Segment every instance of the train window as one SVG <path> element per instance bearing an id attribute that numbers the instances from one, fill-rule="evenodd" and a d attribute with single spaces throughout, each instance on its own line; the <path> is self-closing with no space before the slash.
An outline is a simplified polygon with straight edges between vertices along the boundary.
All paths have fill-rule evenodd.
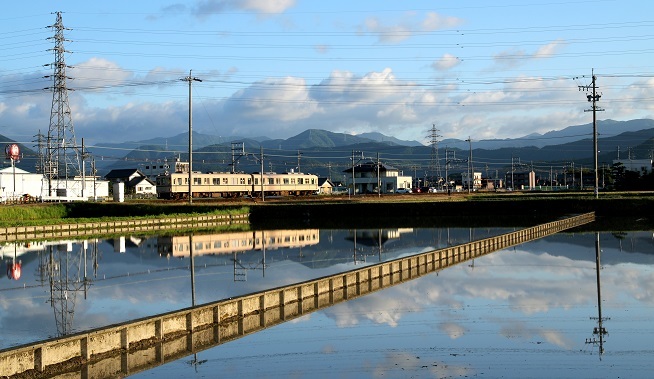
<path id="1" fill-rule="evenodd" d="M 184 180 L 182 178 L 178 178 L 178 185 L 182 185 L 184 183 L 182 181 Z"/>
<path id="2" fill-rule="evenodd" d="M 291 184 L 293 184 L 294 186 L 295 182 L 295 178 L 291 178 Z"/>
<path id="3" fill-rule="evenodd" d="M 257 185 L 259 184 L 259 179 L 258 178 L 254 178 L 254 184 Z"/>
<path id="4" fill-rule="evenodd" d="M 278 186 L 280 183 L 280 179 L 278 178 L 277 179 L 276 177 L 275 182 Z"/>
<path id="5" fill-rule="evenodd" d="M 248 177 L 247 183 L 249 184 L 247 185 L 251 185 L 252 183 L 252 178 Z"/>
<path id="6" fill-rule="evenodd" d="M 304 185 L 303 179 L 304 178 L 298 178 L 298 184 L 302 185 L 303 183 Z"/>
<path id="7" fill-rule="evenodd" d="M 245 185 L 245 178 L 240 178 L 239 184 L 243 185 L 244 183 Z"/>
<path id="8" fill-rule="evenodd" d="M 315 184 L 315 178 L 311 178 L 311 184 Z"/>
<path id="9" fill-rule="evenodd" d="M 285 185 L 288 185 L 289 183 L 289 179 L 288 178 L 284 178 L 283 182 L 284 182 Z"/>
<path id="10" fill-rule="evenodd" d="M 274 178 L 268 178 L 268 184 L 270 185 L 274 185 Z"/>
<path id="11" fill-rule="evenodd" d="M 222 178 L 222 183 L 223 185 L 227 185 L 228 183 L 228 178 L 224 177 L 226 178 Z"/>
<path id="12" fill-rule="evenodd" d="M 209 184 L 209 178 L 204 178 L 204 184 Z"/>
<path id="13" fill-rule="evenodd" d="M 214 178 L 216 177 L 212 178 L 212 184 L 215 185 L 220 185 L 220 178 Z"/>
<path id="14" fill-rule="evenodd" d="M 193 184 L 201 185 L 202 184 L 201 179 L 202 178 L 193 178 Z"/>

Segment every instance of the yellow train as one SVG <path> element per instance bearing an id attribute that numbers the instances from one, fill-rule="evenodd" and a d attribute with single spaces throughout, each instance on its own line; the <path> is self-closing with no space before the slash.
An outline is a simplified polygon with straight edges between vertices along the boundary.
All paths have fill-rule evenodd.
<path id="1" fill-rule="evenodd" d="M 240 173 L 210 172 L 206 173 L 194 172 L 191 177 L 193 182 L 191 187 L 194 198 L 231 198 L 247 196 L 260 197 L 262 190 L 265 196 L 302 196 L 314 194 L 318 191 L 318 177 L 312 174 L 294 173 L 254 173 L 250 174 Z M 157 197 L 164 199 L 187 199 L 189 192 L 189 176 L 187 172 L 177 172 L 160 175 L 156 178 Z"/>
<path id="2" fill-rule="evenodd" d="M 256 251 L 295 248 L 318 245 L 320 241 L 320 234 L 318 229 L 299 229 L 297 230 L 275 230 L 225 233 L 198 235 L 193 235 L 193 252 L 194 256 L 207 255 L 218 255 Z M 190 256 L 190 246 L 191 236 L 162 236 L 157 238 L 157 247 L 159 255 L 163 257 L 175 257 L 182 258 Z"/>

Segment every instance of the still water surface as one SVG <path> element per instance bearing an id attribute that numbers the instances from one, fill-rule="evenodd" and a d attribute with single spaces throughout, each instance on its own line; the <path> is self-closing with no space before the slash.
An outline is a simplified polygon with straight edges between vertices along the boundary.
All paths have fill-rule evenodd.
<path id="1" fill-rule="evenodd" d="M 599 233 L 601 257 L 600 286 L 596 268 L 596 233 L 560 234 L 508 249 L 335 306 L 133 376 L 138 377 L 231 377 L 251 374 L 260 377 L 576 377 L 649 377 L 654 369 L 654 323 L 654 234 L 643 232 Z M 372 230 L 290 230 L 193 235 L 193 283 L 191 283 L 189 236 L 129 237 L 104 240 L 50 242 L 2 246 L 2 270 L 8 274 L 0 283 L 0 326 L 3 331 L 0 349 L 141 317 L 345 271 L 353 268 L 503 233 L 510 229 L 404 229 Z M 601 296 L 602 326 L 599 325 L 598 288 Z M 20 277 L 16 278 L 16 263 L 20 263 Z"/>

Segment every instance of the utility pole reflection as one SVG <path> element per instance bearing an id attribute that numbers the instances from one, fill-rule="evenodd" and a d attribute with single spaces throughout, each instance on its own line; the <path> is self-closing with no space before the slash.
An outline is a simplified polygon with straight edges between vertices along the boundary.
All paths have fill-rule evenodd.
<path id="1" fill-rule="evenodd" d="M 599 232 L 596 232 L 595 248 L 596 256 L 596 273 L 597 291 L 598 313 L 598 317 L 591 317 L 591 319 L 597 320 L 597 326 L 593 328 L 593 337 L 586 339 L 585 344 L 599 345 L 599 351 L 600 361 L 604 351 L 604 336 L 608 334 L 607 330 L 603 326 L 603 322 L 611 318 L 603 318 L 602 314 L 601 299 L 600 272 L 601 268 L 600 253 L 601 252 L 600 245 L 600 239 Z"/>
<path id="2" fill-rule="evenodd" d="M 192 307 L 196 307 L 195 286 L 194 258 L 194 249 L 193 236 L 192 232 L 189 236 L 189 245 L 190 261 L 191 283 L 191 293 Z M 186 362 L 191 365 L 195 368 L 196 374 L 198 371 L 198 366 L 208 361 L 206 360 L 198 360 L 197 353 L 194 353 L 194 359 Z"/>

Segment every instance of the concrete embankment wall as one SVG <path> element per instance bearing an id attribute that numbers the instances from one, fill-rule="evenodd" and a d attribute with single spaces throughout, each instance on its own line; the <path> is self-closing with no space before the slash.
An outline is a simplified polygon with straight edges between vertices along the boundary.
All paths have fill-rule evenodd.
<path id="1" fill-rule="evenodd" d="M 249 223 L 249 214 L 237 214 L 235 215 L 210 215 L 129 220 L 63 224 L 54 225 L 24 226 L 0 228 L 0 242 L 7 242 L 42 239 L 80 237 L 92 235 L 147 231 L 166 230 L 185 228 L 199 228 L 235 224 Z"/>
<path id="2" fill-rule="evenodd" d="M 246 335 L 320 309 L 402 283 L 471 259 L 594 221 L 594 213 L 589 213 L 455 246 L 431 251 L 304 282 L 132 321 L 73 335 L 0 351 L 0 376 L 28 377 L 51 376 L 58 373 L 76 371 L 82 378 L 100 378 L 119 377 L 150 368 Z M 71 373 L 66 377 L 77 377 Z"/>

